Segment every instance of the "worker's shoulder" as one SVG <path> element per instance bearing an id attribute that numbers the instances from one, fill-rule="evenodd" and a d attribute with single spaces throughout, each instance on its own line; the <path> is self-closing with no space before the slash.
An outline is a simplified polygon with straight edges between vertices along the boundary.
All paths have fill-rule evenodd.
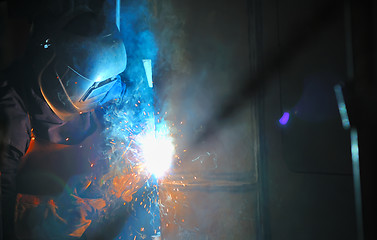
<path id="1" fill-rule="evenodd" d="M 4 112 L 9 110 L 16 111 L 26 112 L 25 103 L 21 95 L 22 95 L 17 89 L 14 85 L 12 85 L 11 81 L 5 79 L 1 79 L 0 82 L 0 111 Z"/>
<path id="2" fill-rule="evenodd" d="M 22 88 L 20 79 L 21 77 L 20 70 L 18 66 L 14 66 L 4 70 L 0 72 L 0 111 L 3 111 L 7 109 L 19 110 L 23 112 L 26 112 L 24 96 L 25 94 L 21 90 Z"/>
<path id="3" fill-rule="evenodd" d="M 14 84 L 16 80 L 12 79 L 8 74 L 0 73 L 0 114 L 6 120 L 7 124 L 7 143 L 17 148 L 21 152 L 25 152 L 27 148 L 30 136 L 31 125 L 28 113 L 26 110 L 25 103 L 21 92 L 17 90 L 17 84 Z"/>

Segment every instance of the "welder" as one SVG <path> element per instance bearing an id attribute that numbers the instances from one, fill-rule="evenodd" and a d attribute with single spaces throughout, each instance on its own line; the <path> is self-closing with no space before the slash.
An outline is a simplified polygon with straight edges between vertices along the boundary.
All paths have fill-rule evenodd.
<path id="1" fill-rule="evenodd" d="M 83 5 L 74 7 L 57 14 L 40 14 L 33 20 L 29 44 L 24 58 L 11 66 L 1 74 L 0 89 L 0 115 L 8 118 L 8 134 L 6 139 L 7 147 L 1 165 L 1 192 L 3 232 L 3 238 L 8 240 L 17 239 L 14 226 L 16 197 L 19 191 L 28 193 L 29 189 L 18 182 L 25 182 L 25 176 L 19 180 L 21 162 L 25 157 L 32 139 L 47 146 L 72 146 L 75 150 L 80 148 L 80 144 L 95 132 L 98 126 L 95 116 L 95 109 L 111 100 L 115 99 L 124 93 L 125 87 L 119 76 L 126 69 L 126 51 L 118 30 L 115 25 Z M 31 178 L 29 185 L 36 187 L 37 194 L 44 194 L 43 190 L 39 190 Z M 47 153 L 47 158 L 58 159 L 60 156 L 50 155 L 53 151 Z"/>

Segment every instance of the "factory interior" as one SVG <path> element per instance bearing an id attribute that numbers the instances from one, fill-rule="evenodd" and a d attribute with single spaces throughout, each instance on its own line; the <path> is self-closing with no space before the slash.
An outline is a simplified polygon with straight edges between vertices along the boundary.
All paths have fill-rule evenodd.
<path id="1" fill-rule="evenodd" d="M 375 173 L 377 123 L 377 2 L 372 0 L 202 0 L 0 0 L 0 133 L 1 183 L 0 240 L 98 239 L 153 240 L 367 240 L 376 239 L 373 220 L 376 212 Z M 59 74 L 60 60 L 65 67 L 92 84 L 78 105 L 106 86 L 119 90 L 119 97 L 111 97 L 109 89 L 99 105 L 72 113 L 75 117 L 93 116 L 96 127 L 85 129 L 77 125 L 59 132 L 61 139 L 55 141 L 49 128 L 50 140 L 44 139 L 37 121 L 39 115 L 28 108 L 23 113 L 31 124 L 28 131 L 27 147 L 18 160 L 15 168 L 13 204 L 9 203 L 7 183 L 9 151 L 16 147 L 13 138 L 21 138 L 16 126 L 19 116 L 7 115 L 14 106 L 7 105 L 9 86 L 14 86 L 19 97 L 28 106 L 27 97 L 17 91 L 30 84 L 18 85 L 17 77 L 27 78 L 51 113 L 63 126 L 66 121 L 53 105 L 56 99 L 63 108 L 75 101 L 64 102 L 59 94 L 71 94 L 68 84 Z M 52 55 L 56 75 L 44 83 L 51 61 L 45 58 L 46 53 Z M 90 72 L 112 72 L 99 81 L 84 74 Z M 96 21 L 102 22 L 100 35 L 90 30 L 100 28 Z M 18 74 L 9 74 L 16 64 Z M 37 73 L 27 72 L 36 65 Z M 47 90 L 59 97 L 51 98 Z M 110 36 L 112 43 L 102 41 Z M 52 89 L 52 85 L 65 91 Z"/>

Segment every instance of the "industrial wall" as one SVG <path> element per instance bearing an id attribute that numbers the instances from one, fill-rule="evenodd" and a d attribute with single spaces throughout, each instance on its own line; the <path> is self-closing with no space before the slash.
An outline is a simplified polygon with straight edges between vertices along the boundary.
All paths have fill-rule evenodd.
<path id="1" fill-rule="evenodd" d="M 264 147 L 262 161 L 264 171 L 265 197 L 263 208 L 267 217 L 266 239 L 360 239 L 361 233 L 357 227 L 350 141 L 350 131 L 343 129 L 333 85 L 339 84 L 344 87 L 349 80 L 350 70 L 354 65 L 350 50 L 358 54 L 356 46 L 350 46 L 350 29 L 351 25 L 347 25 L 348 15 L 355 11 L 346 8 L 347 1 L 297 1 L 293 0 L 279 1 L 268 1 L 262 1 L 261 25 L 262 23 L 261 43 L 262 47 L 261 54 L 262 63 L 266 66 L 271 66 L 273 71 L 263 94 L 264 103 L 262 107 L 263 127 L 262 135 Z M 277 122 L 284 112 L 290 113 L 290 118 L 286 126 Z M 353 32 L 360 26 L 353 24 Z M 364 161 L 365 167 L 369 158 L 365 157 Z"/>
<path id="2" fill-rule="evenodd" d="M 204 165 L 190 163 L 190 157 L 186 159 L 185 171 L 191 174 L 201 172 L 203 177 L 215 176 L 207 183 L 212 187 L 186 193 L 190 198 L 188 210 L 182 214 L 191 225 L 180 224 L 175 230 L 164 229 L 163 233 L 171 240 L 182 230 L 194 230 L 188 239 L 356 239 L 357 234 L 349 132 L 343 129 L 333 86 L 347 82 L 347 55 L 344 4 L 325 1 L 264 1 L 208 1 L 202 2 L 182 1 L 172 4 L 176 17 L 174 23 L 182 23 L 175 29 L 181 32 L 182 45 L 185 52 L 179 60 L 186 60 L 176 70 L 182 74 L 181 82 L 172 83 L 175 95 L 174 102 L 184 104 L 173 104 L 175 113 L 188 114 L 191 120 L 187 122 L 186 134 L 196 132 L 189 127 L 210 121 L 216 127 L 209 144 L 197 143 L 203 147 L 214 146 L 219 160 L 216 170 Z M 226 188 L 222 185 L 226 172 L 228 183 L 239 186 L 240 182 L 235 176 L 243 176 L 250 165 L 255 167 L 250 173 L 254 178 L 248 181 L 252 187 L 244 188 Z M 224 138 L 221 144 L 213 139 L 224 132 L 233 132 L 232 138 Z M 237 149 L 229 147 L 228 154 L 218 150 L 232 145 L 237 137 L 242 140 Z M 291 114 L 288 122 L 283 124 L 279 122 L 284 112 Z M 243 130 L 237 131 L 234 126 L 240 126 L 248 114 L 250 123 L 242 126 Z M 250 132 L 249 138 L 244 140 L 246 130 Z"/>

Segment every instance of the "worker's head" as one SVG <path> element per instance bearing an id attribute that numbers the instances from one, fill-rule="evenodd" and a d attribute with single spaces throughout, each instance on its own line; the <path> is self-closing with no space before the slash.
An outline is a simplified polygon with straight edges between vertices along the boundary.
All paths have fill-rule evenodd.
<path id="1" fill-rule="evenodd" d="M 38 53 L 34 57 L 36 64 L 38 83 L 42 94 L 48 104 L 58 117 L 64 120 L 68 120 L 75 115 L 81 113 L 90 111 L 105 101 L 116 97 L 108 96 L 114 94 L 114 85 L 121 79 L 117 76 L 125 70 L 127 61 L 125 48 L 119 32 L 114 23 L 107 22 L 103 17 L 85 8 L 77 8 L 73 11 L 70 11 L 57 20 L 48 31 L 38 30 L 36 36 L 33 41 L 35 43 L 33 47 L 38 49 Z"/>

